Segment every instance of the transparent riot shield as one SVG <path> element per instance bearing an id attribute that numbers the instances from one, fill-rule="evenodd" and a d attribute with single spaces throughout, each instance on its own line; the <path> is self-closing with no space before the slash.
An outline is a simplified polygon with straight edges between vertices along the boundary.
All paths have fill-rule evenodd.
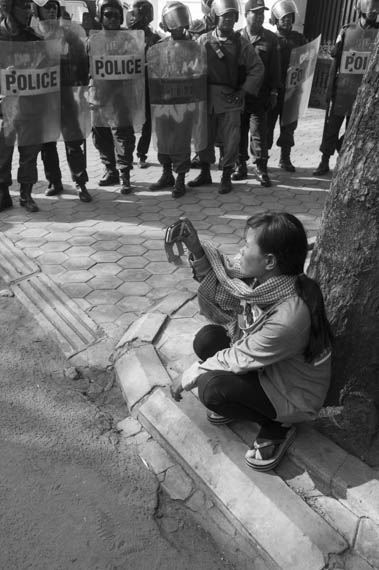
<path id="1" fill-rule="evenodd" d="M 57 44 L 54 40 L 53 41 L 18 42 L 0 41 L 0 78 L 1 110 L 3 117 L 3 132 L 6 143 L 12 146 L 16 143 L 20 146 L 38 145 L 58 139 L 60 131 L 60 65 Z"/>
<path id="2" fill-rule="evenodd" d="M 152 127 L 155 145 L 159 153 L 166 154 L 186 154 L 191 146 L 196 152 L 205 148 L 207 144 L 207 107 L 206 103 L 207 83 L 207 76 L 206 53 L 203 47 L 192 40 L 175 41 L 170 39 L 156 44 L 148 50 L 147 55 L 150 99 L 152 115 Z"/>
<path id="3" fill-rule="evenodd" d="M 58 50 L 58 56 L 60 61 L 61 79 L 61 134 L 64 141 L 83 140 L 89 136 L 91 129 L 91 119 L 88 98 L 89 65 L 86 47 L 87 37 L 83 28 L 77 23 L 65 20 L 51 20 L 37 21 L 33 24 L 36 30 L 45 40 L 55 40 Z"/>
<path id="4" fill-rule="evenodd" d="M 333 113 L 342 116 L 351 114 L 352 108 L 360 85 L 368 64 L 378 32 L 378 28 L 363 28 L 357 24 L 346 29 L 344 43 L 338 75 L 336 81 Z"/>
<path id="5" fill-rule="evenodd" d="M 287 71 L 285 92 L 283 109 L 281 119 L 282 126 L 295 122 L 304 115 L 308 106 L 317 59 L 321 39 L 321 35 L 314 40 L 302 46 L 295 48 L 291 51 L 289 67 Z"/>
<path id="6" fill-rule="evenodd" d="M 91 81 L 89 89 L 89 100 L 92 113 L 92 122 L 94 126 L 119 128 L 132 126 L 135 131 L 140 131 L 145 121 L 145 63 L 144 32 L 140 30 L 99 31 L 91 30 L 89 38 L 89 48 Z"/>

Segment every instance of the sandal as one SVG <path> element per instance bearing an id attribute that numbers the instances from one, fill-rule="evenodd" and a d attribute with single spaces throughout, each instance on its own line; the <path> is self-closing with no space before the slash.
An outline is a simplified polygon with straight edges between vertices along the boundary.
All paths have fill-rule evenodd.
<path id="1" fill-rule="evenodd" d="M 207 414 L 207 418 L 209 422 L 216 425 L 220 425 L 227 424 L 233 421 L 233 417 L 224 416 L 216 413 L 208 409 Z"/>
<path id="2" fill-rule="evenodd" d="M 296 430 L 293 425 L 288 431 L 284 439 L 269 439 L 260 443 L 254 442 L 252 447 L 245 455 L 245 460 L 248 465 L 258 471 L 268 471 L 274 469 L 279 464 L 287 450 L 294 441 L 296 434 Z M 258 458 L 257 453 L 261 449 L 267 448 L 268 447 L 274 447 L 274 452 L 271 458 L 267 459 Z"/>

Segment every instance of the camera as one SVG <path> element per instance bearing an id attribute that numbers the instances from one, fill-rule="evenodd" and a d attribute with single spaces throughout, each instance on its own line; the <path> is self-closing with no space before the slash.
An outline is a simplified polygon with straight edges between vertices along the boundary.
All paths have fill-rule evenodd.
<path id="1" fill-rule="evenodd" d="M 180 219 L 166 228 L 165 242 L 167 244 L 172 244 L 181 240 L 189 235 L 189 228 L 186 219 Z"/>

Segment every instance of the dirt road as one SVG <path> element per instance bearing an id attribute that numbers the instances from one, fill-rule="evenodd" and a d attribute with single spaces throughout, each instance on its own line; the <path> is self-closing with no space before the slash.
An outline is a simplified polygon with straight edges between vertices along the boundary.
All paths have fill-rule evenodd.
<path id="1" fill-rule="evenodd" d="M 225 562 L 208 535 L 198 527 L 184 510 L 160 491 L 158 481 L 143 465 L 135 451 L 115 429 L 116 423 L 128 414 L 117 386 L 112 387 L 112 377 L 105 375 L 73 379 L 67 361 L 50 335 L 46 334 L 14 297 L 0 297 L 0 382 L 1 392 L 0 415 L 0 569 L 8 570 L 232 570 L 233 566 Z M 7 287 L 1 281 L 0 291 Z"/>

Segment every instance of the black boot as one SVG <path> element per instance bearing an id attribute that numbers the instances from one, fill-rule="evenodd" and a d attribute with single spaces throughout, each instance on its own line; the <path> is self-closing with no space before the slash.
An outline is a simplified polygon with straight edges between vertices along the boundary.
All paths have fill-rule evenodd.
<path id="1" fill-rule="evenodd" d="M 201 165 L 201 170 L 198 176 L 187 184 L 190 187 L 196 187 L 208 185 L 212 184 L 212 180 L 210 170 L 210 165 L 211 164 L 202 162 Z"/>
<path id="2" fill-rule="evenodd" d="M 90 202 L 92 201 L 92 197 L 88 191 L 86 187 L 85 183 L 76 183 L 76 186 L 78 190 L 78 195 L 79 199 L 83 202 Z"/>
<path id="3" fill-rule="evenodd" d="M 248 175 L 247 166 L 245 161 L 241 161 L 238 166 L 236 171 L 234 172 L 231 179 L 236 181 L 246 179 Z"/>
<path id="4" fill-rule="evenodd" d="M 13 207 L 13 204 L 12 199 L 9 193 L 9 189 L 7 185 L 0 184 L 0 211 Z"/>
<path id="5" fill-rule="evenodd" d="M 256 177 L 263 187 L 271 187 L 272 184 L 267 171 L 267 159 L 257 159 L 255 164 L 254 167 L 254 172 L 256 176 Z"/>
<path id="6" fill-rule="evenodd" d="M 220 194 L 226 194 L 231 192 L 233 187 L 232 185 L 231 176 L 233 169 L 231 168 L 223 168 L 223 171 L 221 180 L 218 192 Z"/>
<path id="7" fill-rule="evenodd" d="M 109 186 L 118 185 L 120 181 L 118 170 L 106 169 L 103 176 L 98 183 L 99 186 Z"/>
<path id="8" fill-rule="evenodd" d="M 279 164 L 280 167 L 288 172 L 295 172 L 296 170 L 290 159 L 291 149 L 291 147 L 282 147 L 281 150 L 281 155 L 280 159 Z"/>
<path id="9" fill-rule="evenodd" d="M 182 196 L 186 193 L 185 180 L 185 173 L 178 173 L 175 183 L 175 186 L 172 192 L 172 197 L 174 198 L 178 198 Z"/>
<path id="10" fill-rule="evenodd" d="M 45 195 L 48 196 L 53 196 L 63 192 L 63 186 L 61 181 L 56 181 L 58 182 L 50 182 L 48 188 L 45 192 Z"/>
<path id="11" fill-rule="evenodd" d="M 329 164 L 329 155 L 323 154 L 320 162 L 317 168 L 313 173 L 314 176 L 321 176 L 329 172 L 330 171 Z"/>
<path id="12" fill-rule="evenodd" d="M 121 194 L 127 194 L 131 193 L 132 189 L 130 181 L 130 170 L 126 170 L 121 173 L 121 177 L 122 185 L 120 191 Z"/>
<path id="13" fill-rule="evenodd" d="M 164 165 L 162 174 L 160 178 L 157 182 L 150 185 L 150 189 L 151 191 L 155 191 L 167 188 L 172 188 L 175 184 L 175 179 L 172 173 L 172 169 L 171 165 Z"/>
<path id="14" fill-rule="evenodd" d="M 24 207 L 29 212 L 33 213 L 39 211 L 39 209 L 37 205 L 31 196 L 33 184 L 21 184 L 20 187 L 20 201 L 19 199 L 20 206 Z"/>

